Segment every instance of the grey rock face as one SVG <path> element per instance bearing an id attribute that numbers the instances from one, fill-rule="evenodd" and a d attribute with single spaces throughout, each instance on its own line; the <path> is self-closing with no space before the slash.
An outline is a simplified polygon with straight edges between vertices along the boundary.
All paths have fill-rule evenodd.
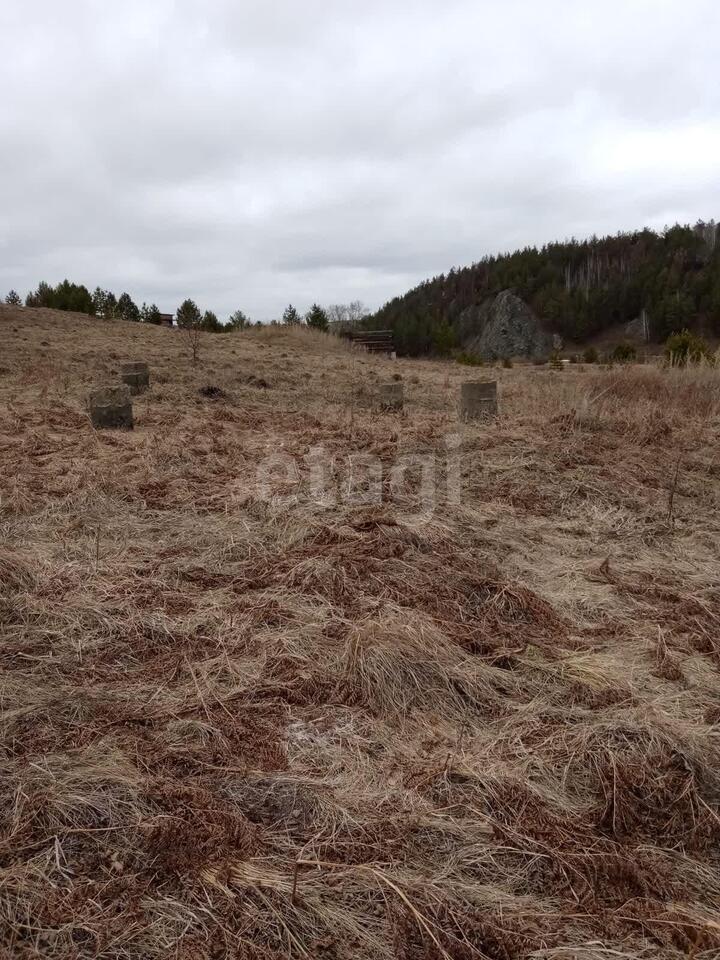
<path id="1" fill-rule="evenodd" d="M 495 298 L 463 311 L 458 321 L 458 332 L 468 349 L 487 359 L 511 357 L 547 358 L 553 349 L 553 335 L 544 330 L 534 313 L 520 298 L 508 291 L 502 291 Z"/>
<path id="2" fill-rule="evenodd" d="M 646 319 L 642 316 L 626 323 L 624 332 L 626 338 L 639 341 L 645 341 L 646 337 Z"/>

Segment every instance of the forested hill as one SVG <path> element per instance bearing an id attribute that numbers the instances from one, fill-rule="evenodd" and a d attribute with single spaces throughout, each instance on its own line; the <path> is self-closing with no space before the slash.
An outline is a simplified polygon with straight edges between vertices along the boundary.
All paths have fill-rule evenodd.
<path id="1" fill-rule="evenodd" d="M 658 233 L 649 230 L 581 241 L 558 242 L 491 257 L 424 282 L 401 297 L 391 300 L 369 319 L 368 325 L 376 329 L 393 328 L 398 349 L 403 353 L 418 354 L 459 346 L 458 319 L 465 310 L 508 288 L 525 301 L 549 329 L 572 341 L 582 341 L 613 325 L 634 320 L 645 311 L 652 340 L 662 341 L 673 331 L 699 326 L 706 334 L 720 336 L 720 232 L 714 221 L 688 226 L 677 225 Z"/>

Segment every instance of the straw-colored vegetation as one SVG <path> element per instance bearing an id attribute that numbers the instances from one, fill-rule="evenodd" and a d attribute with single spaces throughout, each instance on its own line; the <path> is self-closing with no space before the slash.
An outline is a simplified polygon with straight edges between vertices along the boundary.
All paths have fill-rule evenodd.
<path id="1" fill-rule="evenodd" d="M 403 452 L 443 454 L 444 438 L 458 428 L 453 406 L 460 380 L 474 375 L 456 364 L 362 358 L 328 336 L 281 329 L 203 338 L 196 367 L 181 335 L 171 331 L 36 310 L 0 309 L 0 582 L 2 759 L 0 763 L 0 949 L 5 957 L 202 958 L 369 958 L 407 960 L 637 960 L 720 956 L 720 565 L 718 561 L 720 373 L 711 369 L 498 369 L 501 419 L 460 429 L 463 497 L 421 514 L 412 483 L 378 506 L 269 502 L 258 494 L 256 467 L 270 452 L 292 455 L 304 479 L 309 449 L 321 445 L 335 456 L 340 478 L 347 453 L 372 452 L 389 468 Z M 135 431 L 94 433 L 84 405 L 90 387 L 114 377 L 124 359 L 146 359 L 152 367 L 152 389 L 135 401 Z M 373 384 L 396 373 L 406 385 L 405 414 L 375 414 L 371 403 Z"/>

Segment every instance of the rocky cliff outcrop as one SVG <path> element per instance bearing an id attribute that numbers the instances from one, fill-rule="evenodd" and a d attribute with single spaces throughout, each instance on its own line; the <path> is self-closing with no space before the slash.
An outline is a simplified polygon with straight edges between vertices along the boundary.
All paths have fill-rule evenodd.
<path id="1" fill-rule="evenodd" d="M 508 357 L 547 358 L 554 348 L 553 335 L 545 330 L 538 319 L 524 301 L 507 290 L 481 304 L 469 307 L 462 312 L 457 322 L 457 333 L 465 348 L 489 360 Z"/>

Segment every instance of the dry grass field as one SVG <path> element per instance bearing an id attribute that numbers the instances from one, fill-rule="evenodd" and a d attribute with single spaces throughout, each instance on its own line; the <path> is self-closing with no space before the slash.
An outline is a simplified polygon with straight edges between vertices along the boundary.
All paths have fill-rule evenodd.
<path id="1" fill-rule="evenodd" d="M 496 422 L 458 425 L 455 402 L 460 381 L 488 374 L 447 363 L 362 357 L 328 336 L 279 328 L 203 338 L 196 367 L 181 333 L 40 310 L 0 308 L 0 956 L 10 958 L 328 958 L 332 960 L 634 960 L 720 957 L 720 372 L 642 367 L 497 370 L 502 415 Z M 93 431 L 84 403 L 92 386 L 114 381 L 123 359 L 149 361 L 152 387 L 135 401 L 135 431 Z M 334 479 L 346 490 L 348 454 L 370 454 L 386 467 L 380 504 L 340 496 L 318 503 L 303 494 L 317 446 L 334 458 Z M 415 471 L 396 488 L 385 475 L 405 453 L 437 457 L 436 510 L 423 510 Z M 394 374 L 403 378 L 407 406 L 402 414 L 373 411 L 373 389 Z M 298 466 L 268 497 L 258 483 L 258 466 L 279 455 Z M 461 498 L 448 496 L 447 456 L 458 458 Z M 451 434 L 460 436 L 458 451 L 443 452 Z"/>

